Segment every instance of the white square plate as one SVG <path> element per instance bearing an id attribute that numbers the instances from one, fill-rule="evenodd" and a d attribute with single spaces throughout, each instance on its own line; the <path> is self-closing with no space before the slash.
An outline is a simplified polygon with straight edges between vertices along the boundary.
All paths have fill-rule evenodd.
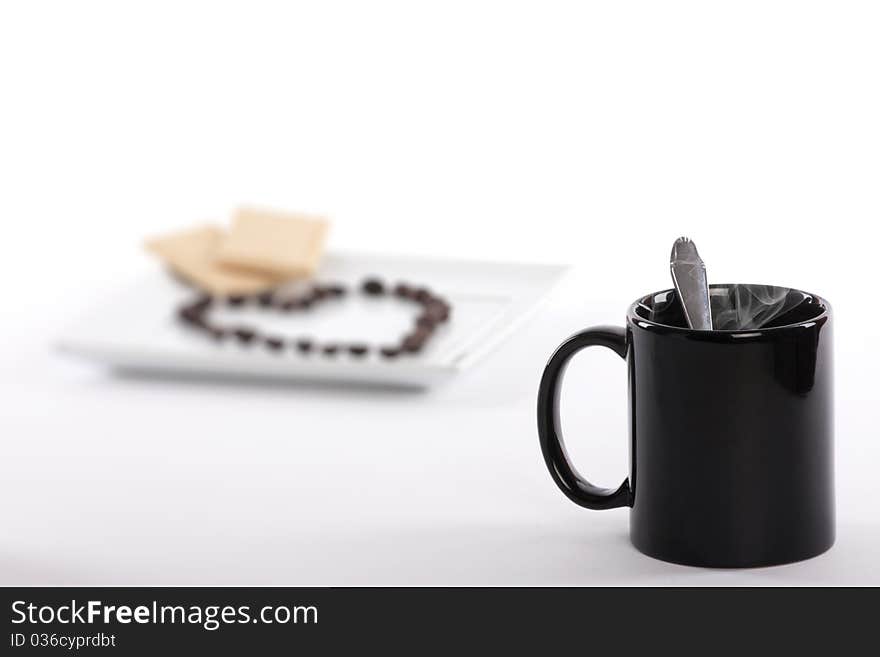
<path id="1" fill-rule="evenodd" d="M 448 378 L 485 355 L 534 311 L 540 301 L 568 268 L 564 266 L 453 260 L 347 253 L 327 254 L 314 280 L 318 282 L 342 282 L 354 290 L 366 276 L 376 276 L 391 284 L 401 281 L 427 287 L 452 303 L 452 318 L 431 338 L 422 353 L 385 360 L 375 352 L 360 358 L 341 353 L 332 357 L 319 354 L 301 355 L 292 348 L 273 353 L 258 343 L 245 346 L 229 340 L 217 343 L 179 323 L 175 316 L 176 309 L 196 293 L 163 272 L 139 282 L 86 315 L 59 339 L 60 349 L 123 370 L 185 376 L 216 376 L 294 380 L 329 381 L 411 387 L 424 387 Z M 317 341 L 368 342 L 372 347 L 395 343 L 411 328 L 416 312 L 414 306 L 393 297 L 367 298 L 360 294 L 350 294 L 345 298 L 322 303 L 305 312 L 284 313 L 251 305 L 241 309 L 221 308 L 212 311 L 220 323 L 237 322 L 291 338 L 308 336 Z"/>

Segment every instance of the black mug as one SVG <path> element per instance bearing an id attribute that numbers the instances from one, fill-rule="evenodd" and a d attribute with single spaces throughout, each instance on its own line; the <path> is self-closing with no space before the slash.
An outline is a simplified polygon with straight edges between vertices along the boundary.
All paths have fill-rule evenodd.
<path id="1" fill-rule="evenodd" d="M 786 303 L 782 313 L 757 328 L 703 331 L 689 329 L 674 290 L 650 294 L 631 304 L 624 327 L 595 327 L 573 335 L 559 347 L 548 362 L 540 384 L 538 403 L 538 429 L 545 462 L 556 484 L 573 502 L 591 509 L 630 507 L 630 540 L 644 554 L 670 562 L 704 567 L 757 567 L 799 561 L 829 550 L 835 538 L 833 427 L 832 334 L 831 308 L 823 298 L 797 290 L 767 287 L 784 293 Z M 571 356 L 593 344 L 610 348 L 626 360 L 628 370 L 630 474 L 617 490 L 597 487 L 580 475 L 569 460 L 561 438 L 558 401 L 563 372 Z M 711 285 L 713 311 L 740 290 L 765 286 Z"/>

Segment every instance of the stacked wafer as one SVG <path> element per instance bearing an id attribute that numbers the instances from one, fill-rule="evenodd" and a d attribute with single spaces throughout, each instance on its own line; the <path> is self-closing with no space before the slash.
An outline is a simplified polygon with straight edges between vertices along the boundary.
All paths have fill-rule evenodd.
<path id="1" fill-rule="evenodd" d="M 271 289 L 288 280 L 308 277 L 312 275 L 320 262 L 328 228 L 328 221 L 321 217 L 272 211 L 245 207 L 236 211 L 230 228 L 226 230 L 216 225 L 207 225 L 149 240 L 146 247 L 164 261 L 172 271 L 192 284 L 213 295 L 249 294 Z"/>

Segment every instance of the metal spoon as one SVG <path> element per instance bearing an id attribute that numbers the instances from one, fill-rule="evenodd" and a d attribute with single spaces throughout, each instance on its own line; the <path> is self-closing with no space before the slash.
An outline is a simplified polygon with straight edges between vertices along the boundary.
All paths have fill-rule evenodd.
<path id="1" fill-rule="evenodd" d="M 675 242 L 672 248 L 670 260 L 670 269 L 675 288 L 684 310 L 685 317 L 690 328 L 697 330 L 712 330 L 711 310 L 705 264 L 700 257 L 693 241 L 686 237 L 680 237 Z"/>

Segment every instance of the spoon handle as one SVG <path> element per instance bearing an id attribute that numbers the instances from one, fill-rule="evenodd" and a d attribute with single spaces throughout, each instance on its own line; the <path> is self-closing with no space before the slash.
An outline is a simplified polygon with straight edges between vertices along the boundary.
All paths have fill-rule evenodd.
<path id="1" fill-rule="evenodd" d="M 670 260 L 670 270 L 678 297 L 681 301 L 686 319 L 689 327 L 696 330 L 712 330 L 712 321 L 707 278 L 705 265 L 698 253 L 694 242 L 686 237 L 681 237 L 673 244 Z"/>

